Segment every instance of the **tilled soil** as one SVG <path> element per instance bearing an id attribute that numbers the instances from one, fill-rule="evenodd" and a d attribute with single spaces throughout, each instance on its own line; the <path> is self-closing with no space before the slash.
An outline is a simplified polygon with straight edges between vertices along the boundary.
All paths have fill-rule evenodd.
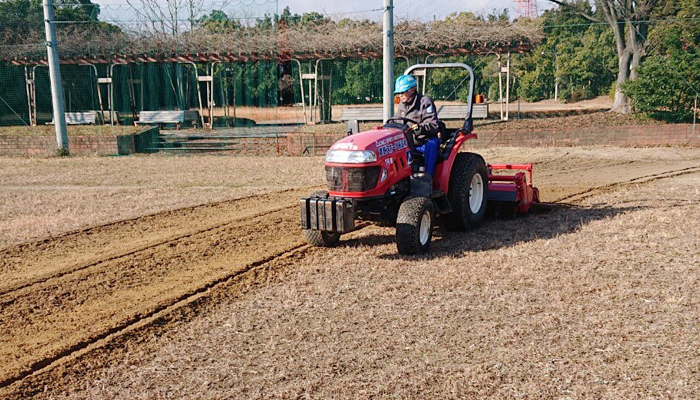
<path id="1" fill-rule="evenodd" d="M 4 385 L 119 329 L 129 325 L 242 270 L 255 263 L 287 252 L 304 244 L 299 234 L 297 200 L 309 190 L 294 190 L 154 215 L 68 234 L 54 239 L 9 247 L 2 250 L 0 268 L 2 272 L 0 329 L 3 345 L 0 351 L 0 373 Z"/>
<path id="2" fill-rule="evenodd" d="M 324 251 L 311 249 L 304 245 L 298 226 L 298 198 L 311 190 L 304 188 L 156 214 L 83 230 L 44 240 L 12 246 L 0 250 L 0 374 L 0 395 L 26 397 L 47 389 L 71 392 L 71 384 L 78 376 L 70 368 L 76 358 L 81 366 L 104 365 L 144 339 L 178 323 L 179 316 L 193 312 L 192 303 L 238 291 L 238 286 L 251 283 L 246 274 L 254 273 L 252 281 L 263 285 L 278 269 L 291 267 L 301 259 Z M 550 149 L 546 150 L 507 149 L 489 150 L 482 154 L 490 162 L 537 162 L 535 182 L 540 188 L 542 201 L 576 204 L 589 197 L 621 187 L 700 172 L 700 154 L 696 151 L 599 148 L 587 150 Z M 370 228 L 348 235 L 349 240 L 372 245 L 391 243 L 391 237 L 365 238 L 380 231 Z"/>

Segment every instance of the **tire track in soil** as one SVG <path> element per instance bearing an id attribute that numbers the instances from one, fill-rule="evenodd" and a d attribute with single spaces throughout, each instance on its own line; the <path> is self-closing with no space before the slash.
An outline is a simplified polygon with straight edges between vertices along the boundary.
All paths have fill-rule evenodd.
<path id="1" fill-rule="evenodd" d="M 264 212 L 239 218 L 235 222 L 221 223 L 177 239 L 155 244 L 120 257 L 110 257 L 67 273 L 61 273 L 14 291 L 5 293 L 0 304 L 0 340 L 4 344 L 0 350 L 0 387 L 4 387 L 115 332 L 122 330 L 185 298 L 190 294 L 205 290 L 214 283 L 238 274 L 259 263 L 303 245 L 298 224 L 298 213 L 295 205 L 296 190 L 285 194 L 285 207 L 279 208 L 278 197 L 263 205 Z M 75 240 L 71 234 L 55 239 L 49 248 L 60 248 L 61 239 Z M 51 257 L 46 257 L 42 262 L 51 263 Z M 184 214 L 191 216 L 191 210 L 185 210 Z"/>
<path id="2" fill-rule="evenodd" d="M 279 204 L 288 204 L 292 198 L 307 195 L 310 188 L 293 189 L 196 206 L 163 212 L 88 228 L 41 240 L 9 246 L 0 250 L 0 299 L 6 294 L 23 288 L 84 269 L 99 263 L 126 256 L 158 245 L 177 240 L 218 227 L 248 218 L 259 216 L 271 211 L 280 210 Z"/>
<path id="3" fill-rule="evenodd" d="M 611 161 L 609 162 L 596 164 L 592 165 L 584 166 L 577 166 L 561 170 L 549 172 L 542 173 L 538 173 L 538 177 L 558 177 L 562 173 L 566 173 L 568 174 L 573 173 L 584 172 L 594 170 L 599 170 L 602 168 L 609 168 L 623 166 L 633 164 L 637 161 L 633 161 L 615 162 Z M 539 169 L 543 166 L 539 164 L 535 164 Z"/>
<path id="4" fill-rule="evenodd" d="M 175 323 L 180 323 L 209 310 L 220 300 L 242 295 L 251 288 L 266 283 L 275 276 L 278 270 L 292 266 L 309 253 L 316 250 L 306 244 L 251 265 L 245 270 L 234 274 L 197 291 L 151 315 L 143 318 L 123 328 L 85 345 L 71 353 L 51 361 L 47 360 L 46 365 L 9 385 L 0 386 L 0 397 L 10 399 L 24 399 L 40 393 L 48 387 L 55 389 L 60 388 L 66 382 L 63 378 L 77 368 L 84 372 L 83 368 L 93 369 L 95 365 L 105 365 L 113 358 L 128 351 L 133 343 L 143 344 L 171 329 Z"/>
<path id="5" fill-rule="evenodd" d="M 300 239 L 295 207 L 291 206 L 255 215 L 250 223 L 233 226 L 218 225 L 209 229 L 140 250 L 120 258 L 104 260 L 79 271 L 31 286 L 12 294 L 18 297 L 6 307 L 0 308 L 0 338 L 8 337 L 5 327 L 12 323 L 21 337 L 30 336 L 25 342 L 8 344 L 16 353 L 0 351 L 0 390 L 16 383 L 21 386 L 23 378 L 80 355 L 103 346 L 124 333 L 134 331 L 137 327 L 146 333 L 157 328 L 152 325 L 165 313 L 174 313 L 222 282 L 228 282 L 258 266 L 285 256 L 298 249 L 301 257 L 305 251 Z M 641 176 L 628 180 L 599 186 L 560 198 L 557 202 L 572 202 L 625 185 L 646 183 L 655 180 L 700 172 L 700 165 Z M 236 258 L 237 249 L 258 254 L 258 260 Z M 85 303 L 96 303 L 101 312 L 86 317 Z M 197 278 L 188 281 L 193 284 L 184 290 L 180 273 Z M 131 298 L 131 302 L 121 303 L 116 311 L 113 306 L 115 297 L 123 300 Z M 255 227 L 275 227 L 265 234 L 253 232 Z M 54 327 L 50 335 L 44 335 L 43 327 Z M 183 260 L 197 264 L 189 268 L 183 267 Z M 41 357 L 29 357 L 38 349 L 43 352 Z M 78 332 L 68 340 L 63 336 L 71 334 L 66 329 Z M 6 367 L 13 357 L 22 361 Z M 52 326 L 68 320 L 62 329 Z M 217 249 L 223 247 L 221 253 L 211 251 L 212 246 Z M 61 340 L 62 346 L 53 342 L 58 336 Z M 266 255 L 261 249 L 270 250 L 278 249 Z M 181 288 L 179 295 L 173 295 L 174 289 Z M 230 258 L 235 259 L 233 268 L 226 268 L 231 266 Z M 176 265 L 177 274 L 169 269 Z M 147 292 L 145 296 L 139 291 L 139 287 Z M 52 310 L 58 312 L 60 316 L 52 315 Z M 277 233 L 283 237 L 275 240 Z M 98 293 L 90 295 L 91 290 Z"/>
<path id="6" fill-rule="evenodd" d="M 636 177 L 632 179 L 619 182 L 614 182 L 609 184 L 598 186 L 579 192 L 559 198 L 553 201 L 553 203 L 561 203 L 565 202 L 574 204 L 581 201 L 586 198 L 620 187 L 635 184 L 641 184 L 651 182 L 656 180 L 669 178 L 696 173 L 700 173 L 700 166 L 693 166 L 680 169 L 665 171 L 657 173 Z"/>
<path id="7" fill-rule="evenodd" d="M 142 247 L 131 250 L 117 255 L 111 256 L 86 264 L 78 264 L 59 271 L 54 274 L 37 278 L 36 280 L 10 287 L 4 290 L 0 290 L 0 305 L 3 305 L 3 299 L 5 295 L 45 282 L 49 280 L 59 278 L 99 264 L 125 257 L 131 256 L 135 254 L 157 246 L 174 242 L 202 233 L 230 225 L 243 221 L 244 218 L 239 218 L 221 224 L 187 233 L 181 235 L 171 236 L 161 241 L 155 241 L 147 244 Z M 246 216 L 245 218 L 253 218 L 262 216 L 274 212 L 285 210 L 293 207 L 293 205 L 281 208 L 271 209 L 264 212 Z"/>
<path id="8" fill-rule="evenodd" d="M 219 278 L 191 291 L 173 300 L 168 304 L 162 304 L 146 315 L 138 315 L 122 324 L 100 334 L 75 344 L 54 356 L 45 358 L 34 363 L 26 370 L 16 376 L 0 381 L 0 392 L 17 382 L 31 375 L 37 374 L 61 364 L 66 361 L 87 355 L 91 351 L 99 350 L 106 345 L 138 330 L 148 330 L 150 325 L 154 324 L 163 325 L 165 321 L 172 322 L 180 309 L 192 306 L 193 304 L 206 298 L 209 291 L 215 290 L 223 286 L 229 286 L 234 280 L 251 272 L 257 274 L 256 268 L 276 263 L 279 259 L 303 257 L 310 245 L 302 244 L 291 248 L 283 252 L 252 263 L 239 271 Z"/>

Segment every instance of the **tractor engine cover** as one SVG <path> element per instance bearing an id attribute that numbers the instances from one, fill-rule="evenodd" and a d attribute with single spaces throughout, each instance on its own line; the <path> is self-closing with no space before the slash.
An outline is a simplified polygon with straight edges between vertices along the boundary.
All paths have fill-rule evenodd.
<path id="1" fill-rule="evenodd" d="M 410 148 L 406 136 L 401 130 L 394 128 L 379 128 L 362 132 L 343 138 L 331 146 L 326 156 L 325 168 L 329 194 L 332 197 L 338 197 L 360 199 L 378 197 L 387 193 L 393 185 L 410 176 L 411 172 L 411 163 Z"/>

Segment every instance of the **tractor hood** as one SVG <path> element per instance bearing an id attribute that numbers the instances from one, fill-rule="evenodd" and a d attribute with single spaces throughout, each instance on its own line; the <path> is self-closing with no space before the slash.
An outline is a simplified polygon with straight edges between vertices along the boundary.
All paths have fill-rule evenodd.
<path id="1" fill-rule="evenodd" d="M 409 145 L 405 135 L 401 130 L 379 128 L 348 136 L 335 143 L 327 152 L 325 165 L 329 194 L 334 197 L 359 198 L 369 198 L 375 196 L 381 196 L 392 190 L 395 184 L 409 177 L 411 172 L 411 162 Z"/>
<path id="2" fill-rule="evenodd" d="M 357 155 L 364 157 L 368 155 L 366 151 L 372 152 L 374 156 L 374 161 L 362 161 L 362 158 L 353 158 L 354 162 L 359 164 L 376 163 L 387 157 L 391 156 L 399 152 L 405 153 L 408 148 L 408 143 L 403 132 L 396 129 L 386 129 L 382 128 L 362 132 L 343 138 L 331 146 L 327 155 L 327 163 L 340 164 L 350 164 L 344 156 Z M 357 154 L 362 152 L 366 154 Z"/>

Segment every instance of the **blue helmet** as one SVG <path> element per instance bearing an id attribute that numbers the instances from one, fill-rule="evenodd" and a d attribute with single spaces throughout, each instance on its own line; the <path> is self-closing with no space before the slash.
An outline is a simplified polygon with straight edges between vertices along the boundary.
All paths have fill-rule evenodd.
<path id="1" fill-rule="evenodd" d="M 395 85 L 395 89 L 394 93 L 397 94 L 405 92 L 412 88 L 416 87 L 417 83 L 415 79 L 412 75 L 400 75 L 396 80 Z"/>

